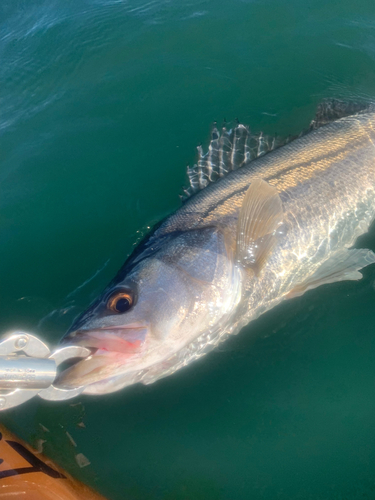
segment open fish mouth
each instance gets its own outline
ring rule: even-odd
[[[148,331],[147,327],[138,325],[128,325],[125,327],[119,327],[103,328],[92,330],[78,330],[72,334],[67,339],[67,343],[77,345],[85,346],[93,351],[90,356],[63,371],[59,376],[56,382],[58,386],[65,388],[70,388],[89,385],[95,383],[100,382],[111,377],[116,376],[121,369],[125,367],[129,360],[140,356]]]

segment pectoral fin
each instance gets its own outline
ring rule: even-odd
[[[319,269],[303,282],[295,287],[287,294],[287,298],[293,298],[302,295],[308,290],[313,289],[321,285],[346,280],[358,280],[363,277],[359,270],[371,264],[375,263],[375,255],[371,250],[365,249],[350,249],[352,250],[343,249],[323,263]]]
[[[275,245],[277,240],[275,234],[277,227],[281,224],[283,217],[283,209],[281,200],[277,190],[261,179],[256,179],[251,184],[246,193],[240,210],[237,227],[236,250],[236,260],[246,267],[253,268],[256,273],[261,270]]]

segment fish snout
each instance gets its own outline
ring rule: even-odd
[[[142,356],[147,337],[148,329],[145,325],[135,324],[124,327],[117,327],[103,328],[92,330],[77,330],[68,335],[64,340],[64,344],[80,345],[88,348],[92,350],[92,354],[88,357],[63,371],[59,376],[56,382],[58,386],[65,388],[70,388],[84,386],[98,382],[111,377],[116,373],[124,369],[128,363]]]

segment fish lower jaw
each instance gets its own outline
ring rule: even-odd
[[[124,375],[119,375],[110,377],[97,382],[92,383],[87,386],[86,387],[83,392],[84,395],[97,395],[108,394],[119,390],[125,387],[133,384],[133,378],[130,373],[128,376]]]
[[[120,371],[114,370],[114,373],[105,378],[99,380],[93,381],[86,385],[83,394],[88,395],[97,395],[106,394],[117,391],[133,384],[138,383],[149,384],[169,374],[170,366],[170,360],[174,358],[179,353],[164,353],[164,357],[158,353],[154,353],[147,356],[137,362],[126,364],[126,372],[123,365],[120,369]]]
[[[63,388],[75,388],[81,386],[86,386],[82,394],[101,394],[114,392],[128,385],[138,382],[144,373],[154,365],[160,363],[168,353],[163,352],[164,356],[161,355],[160,350],[151,348],[153,346],[147,345],[147,339],[140,349],[128,350],[124,352],[107,350],[98,347],[92,355],[69,368],[60,374],[56,384]]]
[[[58,383],[64,387],[70,387],[85,386],[83,393],[87,395],[105,394],[117,391],[127,386],[137,383],[149,384],[167,376],[213,349],[220,341],[227,328],[223,326],[214,331],[208,331],[186,341],[183,337],[178,339],[169,339],[161,345],[160,342],[147,338],[139,351],[132,354],[125,352],[119,352],[119,347],[116,352],[100,348],[89,358],[81,361],[61,374]]]

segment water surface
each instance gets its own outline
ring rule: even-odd
[[[287,135],[298,133],[311,122],[317,104],[323,97],[375,98],[375,10],[373,0],[246,1],[98,0],[2,0],[0,7],[0,332],[19,327],[38,334],[55,344],[73,320],[102,290],[149,227],[179,207],[178,193],[185,181],[185,165],[194,163],[197,144],[207,144],[212,122],[239,119],[256,130]],[[151,386],[135,386],[108,397],[83,397],[66,404],[34,401],[0,416],[2,421],[31,443],[45,438],[45,451],[74,474],[113,500],[273,499],[352,499],[375,498],[375,289],[375,267],[366,269],[362,282],[343,282],[313,291],[266,314],[204,359]],[[73,456],[82,452],[92,464],[80,470]],[[375,250],[375,230],[359,243]],[[77,449],[68,440],[67,431],[75,438]]]

